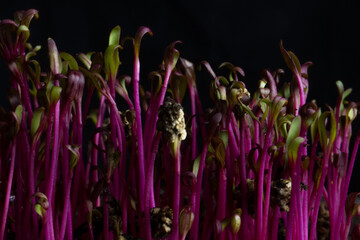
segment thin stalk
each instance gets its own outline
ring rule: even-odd
[[[4,238],[5,229],[6,225],[7,217],[9,208],[9,204],[11,191],[13,179],[15,166],[16,149],[16,145],[15,142],[11,142],[10,144],[11,148],[10,165],[8,179],[5,196],[3,209],[1,222],[0,235],[0,240],[3,240]]]
[[[70,197],[71,185],[73,177],[73,171],[71,170],[69,171],[68,171],[66,187],[65,192],[64,206],[63,210],[61,226],[60,231],[60,240],[64,239],[65,235],[65,232],[67,225],[71,224],[67,222],[69,216],[71,219],[71,206]]]
[[[277,240],[278,238],[278,229],[279,221],[280,211],[280,207],[278,206],[277,205],[273,211],[273,213],[271,221],[271,225],[269,230],[271,231],[270,240]]]
[[[54,119],[54,128],[53,145],[51,161],[51,166],[49,178],[48,185],[46,189],[46,195],[48,199],[50,205],[48,211],[51,218],[49,219],[47,227],[51,231],[52,235],[51,237],[53,238],[55,237],[53,231],[52,218],[52,210],[54,209],[52,205],[53,203],[53,192],[56,180],[57,174],[58,157],[59,149],[60,134],[59,129],[60,106],[60,101],[59,99],[55,106]]]
[[[315,201],[315,205],[312,213],[311,220],[310,236],[310,240],[316,239],[316,222],[318,215],[320,204],[321,199],[323,192],[324,184],[328,169],[329,163],[329,154],[330,154],[328,149],[327,148],[324,152],[323,160],[323,164],[321,176],[319,185],[316,190],[317,190],[316,198]]]
[[[263,215],[263,194],[264,174],[266,161],[268,152],[267,151],[271,143],[271,128],[272,124],[268,124],[267,130],[268,129],[267,133],[265,137],[264,145],[259,157],[260,165],[258,176],[254,179],[258,179],[255,181],[256,185],[256,203],[255,224],[255,239],[258,240],[261,238],[262,231]]]
[[[286,232],[286,239],[288,240],[292,239],[293,234],[299,235],[299,239],[303,239],[303,226],[301,206],[300,195],[300,172],[301,168],[300,167],[301,161],[300,154],[298,154],[298,159],[297,157],[296,161],[292,174],[291,196],[290,203],[290,210],[288,216],[288,224]]]
[[[138,148],[138,159],[139,165],[138,163],[139,189],[138,191],[139,195],[139,201],[140,211],[143,212],[144,210],[144,203],[145,181],[145,161],[144,156],[143,133],[142,128],[141,111],[139,89],[140,65],[139,56],[136,52],[135,54],[133,72],[133,91],[134,103],[136,118],[136,136]]]
[[[216,219],[221,222],[225,217],[226,213],[226,191],[227,181],[226,170],[225,165],[224,167],[220,167],[219,171],[218,186],[217,202],[216,209]],[[218,239],[223,240],[225,237],[225,233],[223,230],[219,235]],[[226,152],[228,156],[229,154],[229,147]]]
[[[151,224],[150,217],[150,209],[154,206],[151,206],[150,201],[151,195],[155,194],[152,192],[151,194],[151,189],[154,189],[149,185],[152,183],[151,179],[153,179],[154,173],[154,167],[156,156],[157,151],[159,144],[161,136],[161,134],[157,134],[154,142],[152,148],[151,156],[147,170],[146,177],[146,192],[145,197],[146,195],[145,204],[145,213],[144,211],[145,217],[145,228],[146,234],[145,236],[147,240],[151,240],[151,227],[150,222]]]
[[[69,201],[68,200],[70,197],[71,181],[71,179],[69,184],[69,173],[70,175],[69,168],[69,155],[68,150],[66,146],[67,145],[69,144],[69,136],[70,118],[69,114],[68,114],[70,110],[70,105],[63,110],[63,111],[60,118],[61,119],[60,128],[61,130],[62,128],[62,142],[63,140],[62,147],[62,174],[64,177],[64,191],[65,193],[64,198],[64,202],[62,218],[59,235],[61,240],[64,239],[68,216],[68,208],[70,205],[70,198]]]
[[[197,176],[196,195],[195,205],[195,209],[194,213],[195,213],[193,225],[191,232],[190,239],[198,240],[199,225],[199,221],[201,193],[201,189],[203,178],[203,174],[205,166],[205,161],[207,150],[208,150],[209,142],[206,142],[204,146],[202,151],[201,156],[198,173]]]
[[[346,197],[350,182],[351,178],[351,174],[354,166],[355,161],[359,146],[360,142],[360,133],[359,133],[356,138],[353,148],[350,160],[346,174],[346,178],[343,189],[342,190],[340,198],[340,205],[338,206],[345,206]],[[339,214],[338,219],[342,220],[344,216],[345,211],[341,210]],[[335,227],[337,227],[337,232],[340,232],[340,224],[339,224]]]
[[[268,172],[266,178],[266,186],[264,203],[264,207],[263,224],[262,239],[264,240],[268,238],[269,230],[268,232],[269,216],[268,218],[270,211],[270,197],[271,187],[272,171],[273,161],[270,161],[269,163],[269,167]]]
[[[175,144],[176,144],[175,156],[174,163],[174,182],[173,203],[173,213],[172,234],[172,239],[174,240],[178,240],[179,238],[179,223],[180,203],[180,184],[181,164],[181,154],[180,149],[181,141],[177,140]]]
[[[239,161],[240,175],[240,185],[242,196],[241,201],[242,217],[241,215],[242,220],[241,229],[241,238],[245,239],[248,235],[248,218],[249,220],[248,211],[247,186],[246,162],[245,141],[245,131],[246,125],[244,116],[242,116],[240,120],[240,145],[239,143],[240,148],[239,157],[240,157]]]

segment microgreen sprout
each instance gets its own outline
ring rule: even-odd
[[[301,63],[294,53],[285,49],[284,44],[280,41],[280,52],[289,70],[264,70],[257,89],[251,93],[246,86],[247,80],[243,69],[225,61],[219,67],[229,74],[225,76],[217,75],[209,62],[203,61],[200,65],[209,73],[208,80],[210,84],[208,98],[200,98],[198,87],[203,87],[204,82],[198,83],[196,66],[181,56],[175,46],[181,42],[172,42],[166,49],[160,67],[149,74],[150,89],[146,88],[139,67],[148,64],[142,61],[140,50],[141,41],[152,41],[143,36],[153,34],[149,28],[141,26],[133,38],[120,36],[121,29],[118,25],[111,30],[107,48],[102,52],[77,53],[77,57],[63,51],[53,38],[48,38],[47,48],[33,47],[29,42],[31,20],[38,18],[38,10],[17,11],[13,20],[0,20],[0,55],[10,71],[9,109],[0,108],[0,239],[105,239],[167,239],[171,240],[198,239],[298,239],[347,239],[360,237],[360,192],[348,193],[351,178],[360,142],[360,134],[353,135],[352,125],[358,114],[358,103],[347,100],[352,90],[344,87],[340,80],[333,85],[339,90],[335,106],[318,107],[315,100],[307,100],[309,90],[308,69],[310,62]],[[48,65],[36,60],[38,51],[48,51]],[[123,48],[131,48],[134,54],[132,59],[121,59]],[[123,62],[133,63],[132,72],[120,67]],[[285,71],[293,75],[290,81],[281,78]],[[202,109],[203,101],[212,101],[212,107]]]

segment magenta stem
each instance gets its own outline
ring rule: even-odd
[[[173,214],[172,235],[172,239],[174,240],[178,240],[179,238],[179,223],[180,203],[180,184],[181,164],[181,158],[180,147],[181,143],[180,140],[177,144],[176,149],[174,163],[174,182],[173,203]]]
[[[158,134],[156,137],[152,147],[152,151],[151,156],[147,170],[146,177],[146,192],[145,197],[146,195],[145,204],[145,213],[144,211],[145,217],[145,222],[146,240],[152,240],[151,236],[150,213],[150,209],[156,206],[151,206],[150,199],[151,197],[154,193],[150,191],[154,188],[151,188],[150,184],[153,184],[153,181],[150,180],[153,179],[154,173],[154,165],[156,157],[156,155],[161,135],[162,134]]]
[[[4,238],[5,228],[6,226],[7,216],[9,208],[9,204],[11,191],[13,179],[14,172],[15,166],[16,146],[15,142],[11,142],[13,143],[10,143],[11,148],[10,165],[9,173],[8,178],[7,186],[5,195],[4,204],[2,215],[1,225],[0,232],[0,240],[3,240]]]

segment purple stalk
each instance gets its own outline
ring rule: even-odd
[[[19,157],[23,160],[22,165],[23,174],[22,177],[24,178],[28,178],[28,180],[32,174],[33,177],[33,171],[31,174],[30,171],[31,163],[29,163],[30,159],[31,152],[30,148],[28,135],[26,129],[26,121],[22,121],[21,123],[21,127],[19,133],[18,133],[20,137],[17,139],[17,143],[21,146],[22,151],[19,152]],[[29,223],[29,219],[33,219],[33,220],[37,218],[35,214],[32,212],[30,204],[25,204],[25,208],[22,210],[26,213],[22,213],[25,217],[21,218],[23,226],[27,226],[22,228],[29,232],[31,232],[25,237],[30,237],[33,233],[33,227],[37,226],[37,222],[30,222],[30,225]],[[31,188],[30,186],[25,186],[23,185],[24,186],[26,190],[27,188],[27,197],[25,194],[25,199],[29,200],[31,196],[30,194]],[[23,119],[25,119],[25,114],[23,111]],[[18,148],[19,150],[19,145]],[[31,225],[34,224],[33,226]]]
[[[325,149],[323,159],[323,164],[321,176],[319,186],[316,186],[317,194],[316,193],[315,205],[311,216],[311,220],[310,237],[309,239],[311,240],[316,239],[316,221],[318,217],[318,213],[320,205],[320,203],[323,191],[322,191],[324,187],[325,178],[327,174],[329,165],[329,160],[330,156],[329,155],[330,153],[328,149]]]
[[[294,95],[295,101],[295,115],[296,117],[299,113],[300,108],[305,104],[306,99],[304,93],[304,89],[302,81],[302,78],[300,74],[298,73],[294,73],[295,79],[296,79],[299,91],[298,91],[300,103],[297,103],[296,95],[295,97]]]
[[[255,239],[258,240],[260,239],[262,234],[263,212],[263,191],[264,177],[265,165],[267,157],[267,150],[269,147],[271,143],[271,137],[272,135],[270,131],[272,124],[268,124],[268,128],[267,126],[268,131],[266,135],[265,136],[265,140],[264,145],[259,157],[260,165],[260,167],[258,175],[255,182],[256,184],[256,203],[255,224]]]
[[[269,169],[266,178],[266,187],[264,205],[263,226],[262,237],[263,240],[267,239],[269,233],[268,228],[269,220],[268,218],[270,206],[270,195],[271,187],[272,169],[273,161],[270,161],[269,165]]]
[[[292,178],[291,193],[290,206],[290,210],[288,214],[288,223],[286,233],[286,238],[287,240],[291,240],[293,236],[294,233],[298,234],[300,238],[298,239],[303,239],[302,236],[303,231],[302,230],[303,228],[302,223],[302,215],[300,199],[300,171],[301,157],[299,153],[298,155],[298,159],[297,157],[296,162],[292,171]],[[297,224],[296,226],[295,224],[295,220]],[[294,228],[295,225],[295,230]]]
[[[304,238],[305,240],[308,239],[308,229],[309,223],[308,221],[309,217],[309,213],[308,209],[309,205],[309,186],[307,190],[303,190],[301,198],[302,199],[303,207],[303,225],[304,229],[307,229],[304,232]],[[307,170],[304,174],[303,172],[303,180],[304,184],[308,186],[308,172]]]
[[[346,197],[350,182],[352,170],[353,170],[354,165],[356,157],[360,142],[360,133],[358,133],[354,144],[353,149],[351,156],[349,166],[348,164],[348,169],[346,173],[346,177],[345,181],[344,186],[342,189],[341,195],[340,198],[340,205],[343,209],[343,206],[345,206]],[[339,214],[338,219],[343,219],[345,211],[340,211]],[[338,224],[337,227],[337,232],[340,232],[340,224]]]
[[[242,213],[241,220],[242,220],[241,227],[241,237],[245,239],[248,235],[248,221],[249,217],[248,215],[248,211],[247,190],[247,184],[246,163],[245,141],[245,127],[246,127],[244,115],[240,120],[240,144],[239,142],[240,149],[239,154],[240,160],[239,158],[240,176],[240,186],[242,194],[241,204]],[[229,133],[230,131],[232,135],[232,130],[231,132],[229,128]],[[231,126],[230,124],[229,127]],[[236,139],[232,140],[233,141]]]
[[[151,104],[147,113],[148,114],[146,119],[145,128],[145,135],[144,135],[147,147],[147,155],[149,154],[151,146],[151,142],[154,138],[155,133],[156,129],[156,124],[158,116],[158,112],[160,105],[162,105],[163,104],[167,88],[171,74],[172,70],[171,66],[166,66],[166,67],[163,85],[162,85],[160,93],[160,95],[155,97],[153,104]]]
[[[86,200],[86,194],[85,187],[80,188],[80,186],[86,186],[87,177],[85,179],[85,171],[83,163],[82,144],[83,146],[83,127],[82,114],[81,99],[75,99],[75,109],[73,128],[73,144],[79,145],[79,152],[80,154],[78,162],[75,168],[73,186],[73,193],[79,192],[78,196],[74,196],[78,194],[73,194],[74,197],[71,201],[71,205],[77,206],[77,202],[80,200],[82,202],[81,206],[83,207],[79,210],[78,217],[78,222],[86,221],[86,212],[84,204]],[[76,213],[72,210],[72,217]]]
[[[11,190],[13,179],[14,172],[15,166],[16,146],[15,142],[11,142],[13,143],[10,143],[11,148],[10,165],[9,173],[8,178],[7,186],[6,190],[5,197],[4,205],[2,215],[0,233],[0,240],[3,240],[5,231],[7,217],[8,215],[9,205]]]
[[[69,172],[68,170],[67,181],[65,191],[64,207],[63,210],[61,226],[60,233],[60,240],[64,239],[65,233],[65,232],[67,225],[70,225],[67,220],[68,220],[68,216],[71,220],[71,206],[70,197],[71,185],[73,177],[73,172],[71,169]]]
[[[172,239],[174,240],[178,240],[179,238],[179,223],[180,203],[180,184],[181,164],[181,154],[180,149],[181,141],[177,140],[176,139],[175,145],[176,145],[175,149],[174,170],[174,182],[173,203],[173,213],[172,234]]]
[[[198,172],[197,177],[196,193],[196,197],[195,206],[193,228],[192,226],[190,238],[191,239],[197,240],[198,238],[199,225],[199,221],[201,193],[201,187],[203,178],[203,174],[205,165],[205,161],[207,150],[208,150],[209,142],[206,142],[203,148],[201,155],[200,163]]]
[[[138,163],[139,189],[138,188],[139,196],[139,203],[140,211],[143,212],[144,210],[144,199],[145,183],[145,163],[144,154],[143,137],[142,128],[141,111],[139,91],[139,83],[140,67],[139,54],[135,52],[134,64],[133,71],[133,91],[134,103],[136,118],[136,136],[138,147],[138,159],[139,165]]]
[[[151,178],[152,180],[154,176],[154,167],[156,156],[157,151],[161,136],[161,134],[158,134],[155,139],[152,148],[151,156],[147,170],[146,176],[146,180],[145,207],[145,227],[146,235],[145,233],[146,240],[150,240],[152,239],[151,234],[150,208],[154,207],[153,205],[152,207],[150,203],[151,189],[154,189],[149,185],[152,184]]]
[[[99,109],[97,121],[96,128],[100,128],[102,126],[104,114],[105,112],[105,97],[102,95],[100,99]],[[94,147],[92,151],[92,157],[93,165],[96,166],[98,165],[98,149]],[[98,173],[97,171],[93,171],[92,178],[92,180],[95,184],[98,180]],[[99,144],[99,140],[100,134],[98,133],[96,133],[94,137],[94,144],[97,145]]]
[[[192,118],[191,129],[192,129],[191,136],[192,137],[191,140],[191,158],[192,162],[196,157],[197,151],[197,147],[196,130],[197,132],[196,118],[194,117]],[[194,91],[197,89],[193,89],[196,87],[189,86],[189,89],[191,101],[191,112],[192,116],[195,116],[196,114],[195,94]]]
[[[53,207],[55,206],[52,206],[53,202],[53,191],[55,184],[56,180],[58,160],[59,148],[59,143],[60,137],[59,128],[60,106],[60,100],[59,99],[55,106],[54,119],[54,128],[53,145],[51,161],[51,166],[49,178],[48,183],[48,185],[46,189],[46,194],[45,194],[48,198],[49,203],[50,205],[48,211],[50,219],[49,220],[47,226],[50,231],[53,231],[52,219],[52,212],[54,208]],[[53,238],[55,237],[53,232],[51,237]]]
[[[270,240],[277,240],[278,238],[278,229],[280,213],[280,207],[278,206],[276,206],[274,210],[273,208],[273,212],[272,216],[270,229],[271,231]]]
[[[219,171],[218,186],[217,202],[216,209],[216,219],[220,221],[221,221],[225,218],[226,210],[226,189],[227,183],[226,170],[225,165],[224,167],[220,167]],[[225,231],[222,231],[218,239],[223,240],[225,236]],[[229,147],[226,152],[227,154],[228,156],[229,154]]]

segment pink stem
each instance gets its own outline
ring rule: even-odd
[[[16,145],[13,141],[10,145],[11,145],[11,149],[10,166],[6,191],[4,204],[2,218],[1,222],[0,235],[0,240],[2,240],[4,239],[4,235],[6,224],[7,217],[8,213],[9,205],[11,190],[13,179],[15,164],[16,149]]]

